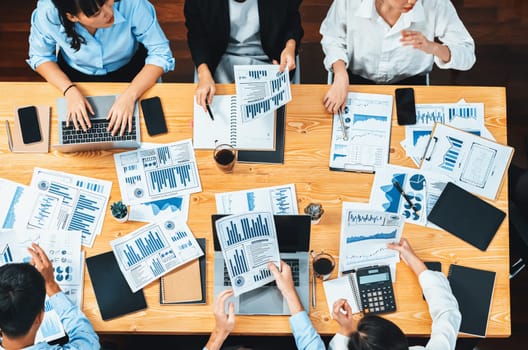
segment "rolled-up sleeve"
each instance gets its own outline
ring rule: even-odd
[[[444,62],[435,55],[435,62],[438,67],[442,69],[455,69],[464,71],[471,69],[476,60],[475,51],[475,46],[474,41],[470,34],[465,27],[458,15],[451,1],[443,1],[441,6],[438,6],[436,10],[438,13],[436,17],[438,22],[436,26],[436,31],[435,36],[445,45],[450,49],[451,57],[449,62]]]
[[[31,18],[31,25],[29,39],[29,57],[26,61],[34,71],[40,64],[50,61],[55,62],[57,61],[56,52],[57,43],[50,33],[59,32],[61,27],[58,17],[54,18],[53,9],[48,6],[48,4],[39,1],[36,8],[33,12]]]
[[[145,0],[139,0],[132,14],[132,29],[138,40],[144,45],[148,52],[145,63],[155,65],[161,67],[165,73],[174,69],[175,61],[170,48],[169,41],[165,35],[157,19],[155,9],[152,4]]]
[[[347,7],[346,0],[335,0],[332,4],[327,14],[320,27],[320,33],[322,37],[321,43],[324,54],[325,52],[324,65],[328,71],[332,71],[332,64],[339,60],[343,60],[347,68],[349,66],[350,48],[348,48],[346,43],[347,37]]]

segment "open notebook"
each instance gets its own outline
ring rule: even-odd
[[[243,123],[237,107],[236,99],[236,95],[215,95],[210,107],[215,119],[213,121],[209,114],[200,106],[194,100],[194,113],[193,146],[196,149],[213,149],[216,145],[224,143],[229,144],[238,149],[245,150],[275,150],[275,112],[271,112],[257,119]]]

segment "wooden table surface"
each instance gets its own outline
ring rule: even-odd
[[[102,321],[88,274],[85,272],[84,300],[83,309],[96,331],[120,333],[197,334],[210,332],[214,324],[212,312],[213,294],[213,248],[210,215],[216,212],[214,193],[294,183],[296,187],[298,206],[301,211],[310,202],[320,202],[326,211],[320,223],[312,226],[311,248],[331,253],[337,259],[339,255],[340,222],[342,202],[368,202],[374,175],[328,171],[330,145],[331,117],[324,109],[321,102],[327,89],[327,85],[292,85],[293,100],[287,105],[285,161],[283,165],[237,164],[232,174],[225,174],[216,168],[210,150],[197,150],[196,155],[203,191],[191,195],[188,224],[195,236],[207,238],[207,305],[160,305],[158,280],[144,288],[148,306],[146,310],[108,321]],[[497,277],[487,332],[487,337],[507,337],[511,334],[510,312],[508,220],[506,218],[485,253],[446,232],[409,224],[405,224],[403,236],[408,238],[416,252],[423,260],[442,261],[442,269],[445,274],[452,263],[496,271]],[[121,198],[113,158],[114,151],[101,151],[72,154],[63,154],[52,150],[47,154],[13,154],[8,151],[4,122],[0,126],[0,177],[29,185],[35,166],[113,181],[110,203]],[[485,102],[486,126],[499,143],[507,143],[505,89],[501,87],[467,87],[431,86],[427,87],[415,87],[416,103],[453,103],[463,98],[468,102]],[[153,86],[143,97],[160,96],[166,117],[169,134],[149,138],[142,119],[141,124],[141,141],[163,143],[192,138],[192,124],[194,84],[173,84],[166,83]],[[397,280],[394,285],[398,311],[384,316],[396,323],[408,335],[426,336],[430,334],[431,321],[416,278],[403,262],[397,266]],[[48,104],[52,108],[51,143],[57,143],[56,100],[61,93],[47,83],[0,83],[0,116],[13,122],[15,106]],[[287,316],[237,316],[234,334],[287,334],[291,333]],[[91,256],[111,250],[109,242],[138,228],[144,224],[136,222],[118,223],[107,213],[101,235],[97,237],[93,247],[86,250],[86,255]],[[316,287],[317,306],[309,311],[311,319],[320,334],[329,335],[337,331],[337,323],[330,318],[321,282],[319,279]],[[404,128],[397,125],[395,111],[393,111],[390,163],[415,167],[406,155],[399,142],[404,138]],[[78,86],[87,95],[117,94],[124,90],[125,84],[85,83]],[[350,91],[393,94],[395,86],[351,86]],[[493,204],[507,212],[508,206],[507,182],[505,180],[498,198]],[[233,94],[233,85],[218,85],[218,94]]]

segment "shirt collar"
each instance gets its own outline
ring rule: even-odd
[[[402,19],[406,27],[412,24],[410,23],[423,21],[425,18],[425,12],[421,1],[417,1],[415,5],[411,11],[407,13],[402,14]],[[369,18],[376,18],[377,12],[375,6],[375,0],[363,0],[358,8],[355,15],[358,17]]]

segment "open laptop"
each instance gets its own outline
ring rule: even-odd
[[[128,133],[128,126],[123,136],[117,135],[113,136],[107,130],[109,121],[107,120],[108,112],[119,95],[106,95],[104,96],[91,96],[86,97],[94,111],[94,115],[90,117],[93,126],[85,132],[80,129],[76,131],[73,124],[70,120],[70,126],[66,128],[67,106],[65,98],[59,98],[57,101],[59,144],[52,147],[62,152],[75,152],[119,148],[138,148],[140,145],[140,131],[138,105],[136,101],[133,116],[132,132]]]
[[[292,273],[296,290],[305,309],[309,311],[309,251],[311,222],[309,215],[275,215],[274,219],[278,241],[280,257],[292,267]],[[274,281],[266,285],[249,292],[244,293],[232,300],[235,306],[235,314],[251,315],[291,315],[287,304]],[[225,265],[220,245],[217,236],[215,222],[225,215],[213,214],[212,223],[214,246],[214,293],[215,297],[224,290],[231,288],[228,272]]]

